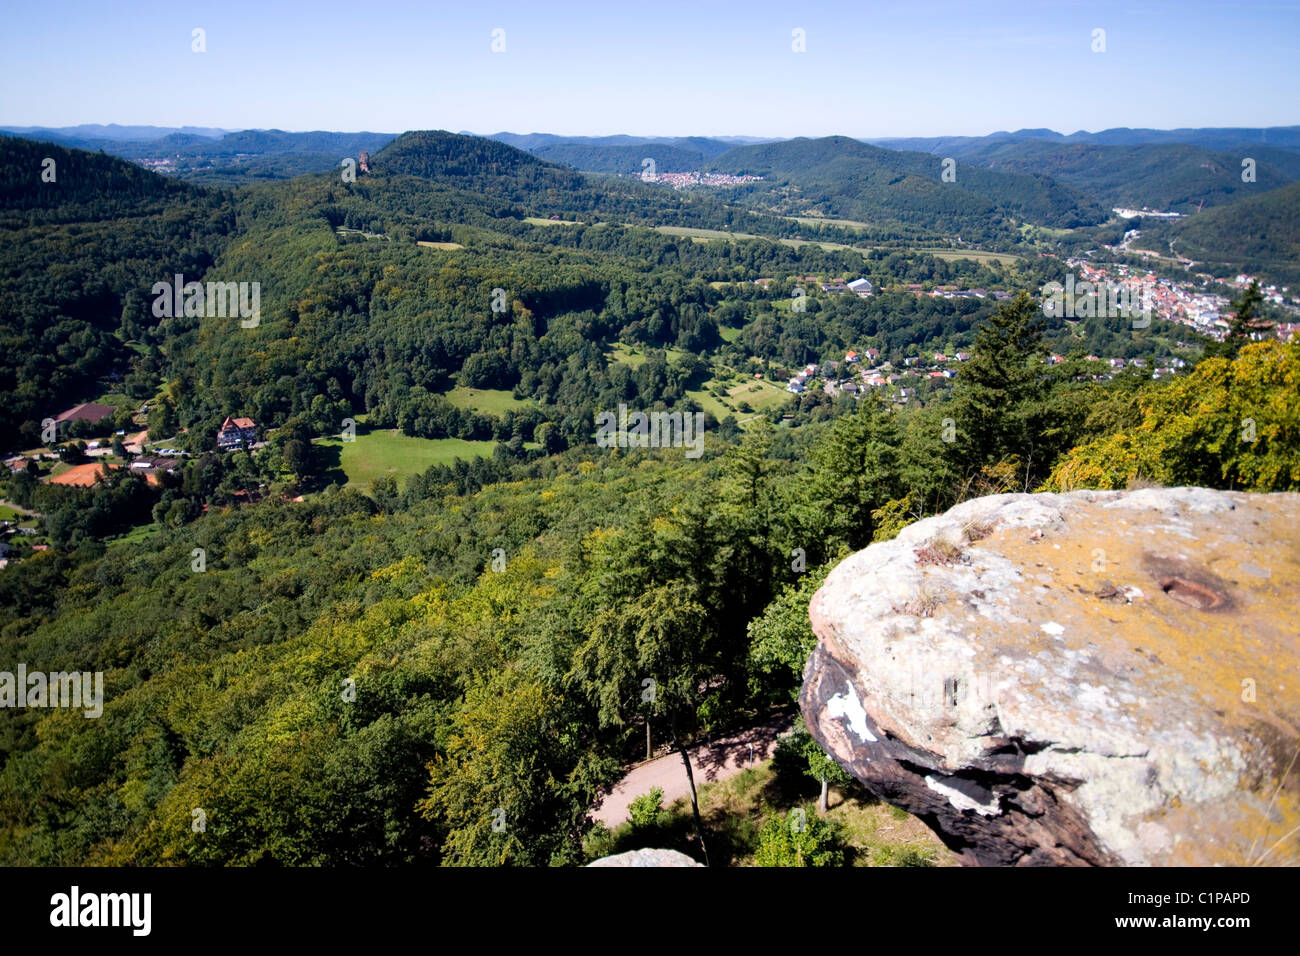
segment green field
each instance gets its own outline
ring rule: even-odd
[[[704,240],[721,239],[756,239],[761,237],[753,234],[726,231],[704,228],[669,226],[656,226],[655,230],[666,235],[683,236]]]
[[[784,405],[790,400],[790,394],[783,387],[765,380],[732,381],[726,384],[726,399],[721,399],[711,392],[718,380],[710,380],[701,388],[686,391],[686,395],[699,404],[701,409],[710,413],[720,421],[730,415],[735,417],[742,424],[759,414]],[[752,411],[741,411],[739,407],[742,402],[747,403]]]
[[[405,436],[394,430],[380,430],[357,435],[355,441],[345,442],[338,438],[318,439],[314,444],[324,449],[338,448],[339,466],[346,475],[348,484],[355,484],[363,491],[368,491],[375,479],[388,475],[396,477],[399,487],[403,487],[408,476],[422,472],[437,464],[449,465],[457,458],[468,459],[491,456],[495,446],[493,441],[468,441],[454,438],[428,439]]]
[[[482,389],[473,389],[462,386],[458,386],[444,395],[449,402],[458,408],[471,410],[501,417],[508,411],[516,411],[535,405],[531,400],[516,399],[510,390]]]
[[[978,262],[996,261],[1003,264],[1012,263],[1023,258],[1014,254],[971,250],[956,250],[945,248],[915,248],[908,251],[913,254],[928,254],[945,261],[952,261],[965,258]]]
[[[138,409],[140,405],[140,401],[131,398],[125,394],[118,392],[107,392],[91,400],[95,403],[112,406],[116,408],[126,407],[133,410]]]
[[[610,351],[605,354],[609,361],[619,362],[635,369],[641,366],[646,360],[646,354],[650,349],[645,346],[632,346],[622,343],[614,343]],[[685,350],[669,347],[664,350],[669,362],[679,361],[688,354]]]
[[[552,226],[581,224],[577,221],[565,220],[553,220],[545,218],[535,217],[524,217],[523,221],[530,224],[535,225]]]
[[[131,543],[141,541],[163,533],[165,529],[159,524],[148,524],[134,527],[128,532],[113,539],[109,544]]]
[[[860,230],[871,229],[870,224],[856,220],[793,216],[787,217],[803,225],[825,225]]]
[[[709,391],[702,389],[694,389],[685,391],[686,396],[698,404],[701,410],[712,414],[719,422],[729,416],[737,416],[736,411],[725,404]]]

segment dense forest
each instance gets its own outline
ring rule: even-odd
[[[812,242],[776,208],[774,186],[695,195],[610,176],[587,176],[493,140],[426,131],[395,137],[353,181],[333,171],[220,191],[162,178],[113,158],[15,139],[0,140],[0,214],[3,218],[4,444],[19,455],[0,497],[32,515],[0,572],[0,661],[105,674],[104,714],[0,708],[0,864],[285,864],[570,865],[586,862],[601,839],[589,810],[651,739],[675,747],[750,725],[793,699],[813,640],[805,611],[813,588],[842,556],[969,497],[1000,492],[1186,483],[1263,491],[1300,489],[1300,343],[1282,344],[1240,320],[1215,348],[1183,326],[1046,316],[1033,293],[1062,275],[1061,259],[1023,238],[1018,225],[1091,222],[1095,202],[1044,178],[972,170],[968,192],[927,184],[890,150],[821,140],[803,160],[761,146],[731,167],[806,174],[800,200],[846,217],[888,180],[899,186],[881,246],[849,228]],[[702,455],[675,448],[601,448],[594,440],[597,416],[619,406],[705,415]],[[196,281],[260,283],[259,322],[212,314],[158,316],[151,288],[178,272]],[[852,349],[900,374],[888,389],[786,391],[785,381],[809,364],[849,368]],[[962,228],[992,217],[1021,253],[996,256],[905,244],[913,228]],[[455,441],[484,453],[359,478],[379,438],[411,449]],[[103,424],[75,424],[45,458],[42,420],[72,404],[121,397]],[[138,427],[176,463],[146,478],[131,471],[124,438]],[[86,463],[88,438],[111,444],[113,464],[87,488],[50,480]],[[256,420],[256,447],[219,447],[217,431],[230,415]],[[1120,374],[1088,355],[1148,360]],[[864,276],[875,294],[849,295],[835,285]],[[1178,356],[1181,374],[1155,379],[1154,366]],[[950,377],[935,353],[968,353]],[[44,159],[55,160],[57,180],[41,181]]]

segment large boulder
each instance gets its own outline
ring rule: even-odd
[[[684,854],[674,850],[664,849],[645,848],[599,858],[591,863],[587,867],[702,867],[703,865]]]
[[[832,571],[810,604],[810,618],[819,641],[806,669],[801,704],[809,730],[836,760],[880,797],[920,817],[968,864],[1229,865],[1297,863],[1300,854],[1300,494],[1249,494],[1174,487],[1128,491],[1000,495],[967,501],[849,557]]]

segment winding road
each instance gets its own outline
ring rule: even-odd
[[[794,713],[785,713],[757,726],[738,734],[688,748],[696,787],[731,778],[749,767],[770,758],[775,750],[777,739],[793,727]],[[689,796],[689,785],[680,754],[673,752],[638,765],[631,769],[597,805],[592,814],[593,819],[604,823],[612,829],[627,819],[630,802],[657,786],[663,789],[665,806],[670,806],[677,799]]]

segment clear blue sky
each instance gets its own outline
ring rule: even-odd
[[[53,126],[104,123],[400,132],[416,128],[580,134],[820,136],[835,133],[859,137],[983,133],[1041,126],[1067,132],[1115,127],[1258,126],[1300,124],[1300,3],[1169,0],[996,2],[981,0],[871,0],[783,3],[763,1],[462,2],[234,0],[219,3],[9,0],[0,23],[0,124]],[[205,29],[207,53],[192,53],[191,29]],[[491,52],[493,28],[505,29],[505,53]],[[1092,52],[1094,27],[1105,29],[1106,52]],[[806,32],[806,53],[790,49],[795,28]]]

